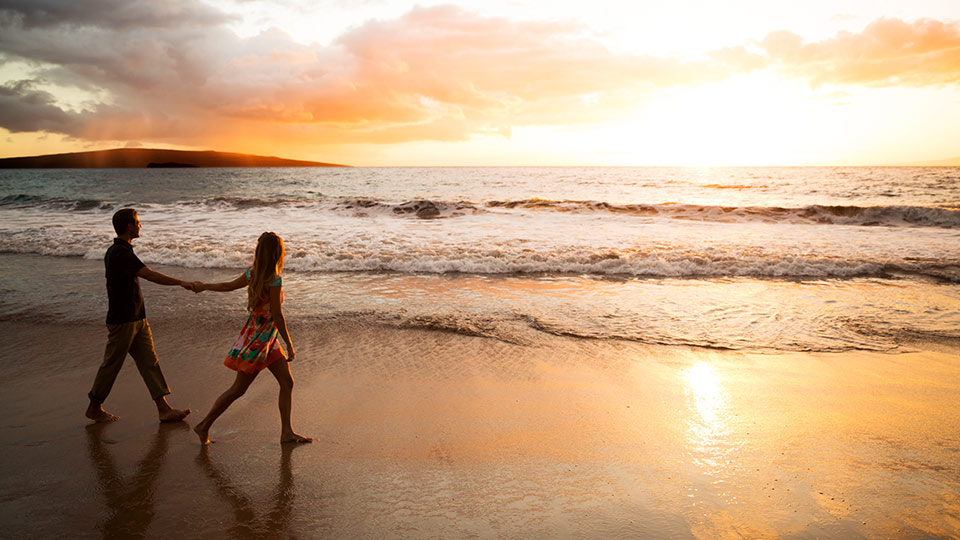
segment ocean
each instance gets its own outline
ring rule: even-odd
[[[144,263],[181,278],[229,280],[251,263],[257,236],[268,229],[286,240],[285,286],[288,316],[304,320],[350,318],[401,327],[427,328],[488,337],[519,345],[536,344],[543,335],[762,352],[863,350],[898,353],[920,343],[960,351],[960,168],[297,168],[0,170],[0,269],[4,276],[0,318],[100,322],[106,313],[102,258],[114,235],[109,218],[119,207],[137,208],[144,228],[134,247]],[[243,295],[193,294],[144,284],[150,319],[185,315],[243,320]]]

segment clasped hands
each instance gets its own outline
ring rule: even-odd
[[[195,293],[199,293],[206,290],[206,283],[198,281],[194,281],[190,282],[186,281],[181,281],[180,286]]]

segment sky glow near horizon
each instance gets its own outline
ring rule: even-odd
[[[721,3],[698,0],[671,2],[540,2],[508,0],[445,2],[212,0],[208,2],[91,0],[83,5],[49,0],[0,0],[0,136],[5,141],[0,157],[133,146],[220,150],[362,165],[886,165],[960,158],[960,2],[943,0],[775,2],[747,0]]]

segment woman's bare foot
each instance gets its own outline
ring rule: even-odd
[[[310,443],[314,440],[310,437],[306,437],[295,433],[291,431],[291,432],[282,434],[281,439],[281,443],[298,443],[296,444],[305,443]]]
[[[180,410],[172,408],[159,413],[159,418],[162,423],[183,421],[182,420],[191,413],[191,409]]]
[[[100,404],[91,403],[86,411],[85,416],[97,423],[107,423],[119,420],[119,417],[105,411]]]
[[[202,422],[196,425],[193,429],[198,436],[200,440],[201,445],[206,445],[216,442],[213,440],[209,439],[208,434],[209,430],[209,426],[205,426]]]

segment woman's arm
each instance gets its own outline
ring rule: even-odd
[[[279,335],[283,338],[287,345],[288,361],[293,361],[295,356],[295,351],[287,329],[284,316],[282,311],[281,290],[281,286],[270,286],[269,289],[271,314],[274,322],[278,330]]]
[[[207,290],[222,292],[227,292],[236,290],[243,287],[247,286],[248,282],[245,272],[233,280],[228,282],[212,283],[206,283],[198,282],[196,285],[195,292],[201,292]]]

